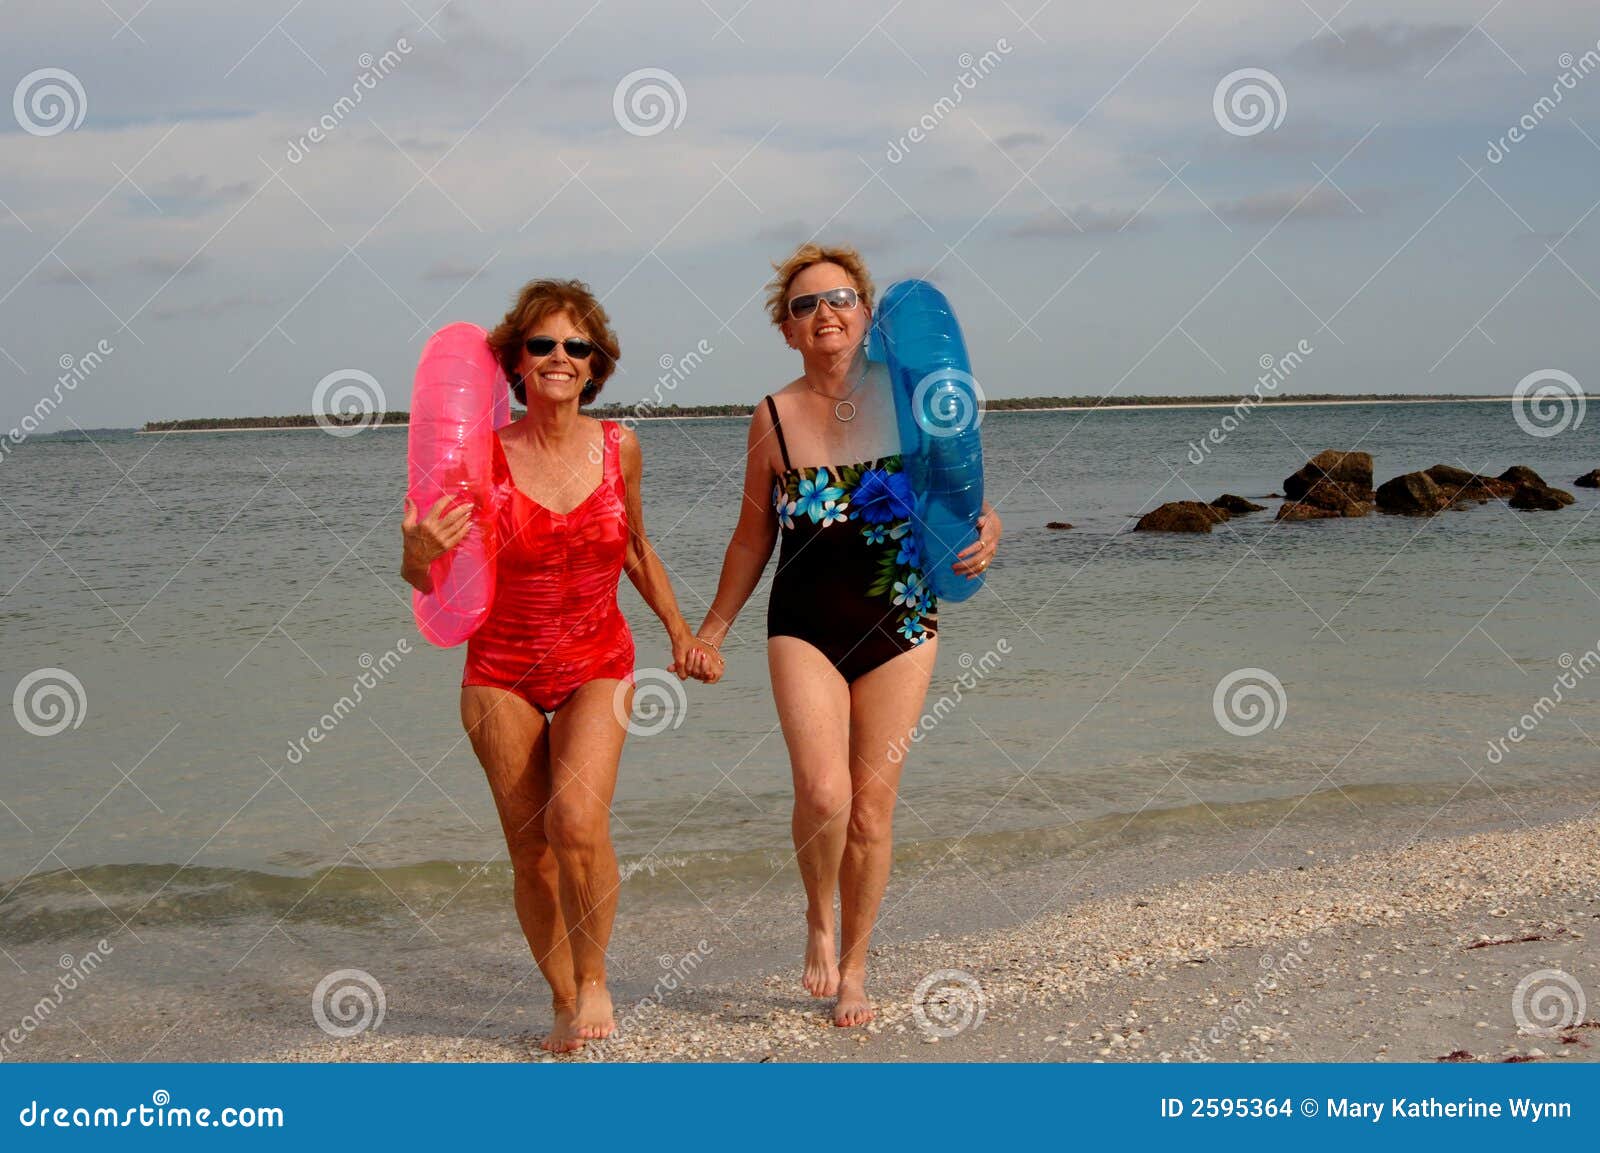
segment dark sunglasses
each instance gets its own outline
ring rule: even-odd
[[[816,311],[820,303],[826,302],[832,311],[847,311],[855,309],[860,301],[856,288],[842,287],[823,292],[798,295],[787,301],[790,318],[799,319],[809,316]]]
[[[580,338],[568,338],[560,342],[551,337],[537,336],[526,339],[525,349],[533,356],[542,357],[550,355],[559,343],[570,358],[578,360],[586,359],[593,353],[595,345],[591,342]]]

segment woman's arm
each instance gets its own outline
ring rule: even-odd
[[[646,532],[642,510],[642,453],[636,433],[623,426],[620,430],[621,464],[624,472],[629,537],[624,565],[627,575],[643,599],[665,626],[673,652],[672,668],[681,678],[691,674],[690,654],[698,644],[679,608],[666,570]]]
[[[769,560],[778,535],[777,519],[771,504],[773,476],[773,423],[766,405],[757,405],[752,417],[747,439],[746,471],[742,490],[740,515],[726,551],[715,599],[699,631],[699,636],[713,645],[720,646],[740,612],[754,591]]]
[[[425,517],[419,517],[417,506],[407,497],[402,523],[403,549],[401,576],[411,585],[425,594],[433,592],[430,570],[433,561],[458,545],[471,530],[474,507],[469,501],[452,504],[453,497],[444,495],[434,504]]]

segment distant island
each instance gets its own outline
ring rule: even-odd
[[[389,411],[381,414],[353,417],[302,415],[148,421],[139,432],[150,433],[217,431],[253,431],[365,424],[405,428],[409,422],[409,412]],[[1199,396],[1128,396],[1119,398],[1042,396],[987,399],[985,412],[1067,410],[1105,408],[1233,407],[1241,402],[1237,397]],[[591,406],[585,411],[598,418],[618,420],[729,418],[749,417],[755,407],[750,404],[694,405],[661,405],[643,401],[633,405],[613,404]],[[1424,403],[1510,401],[1512,397],[1459,394],[1321,394],[1263,397],[1251,403],[1279,405],[1386,403]]]

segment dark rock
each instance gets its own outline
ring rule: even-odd
[[[1323,508],[1341,516],[1358,517],[1367,515],[1374,508],[1375,494],[1372,489],[1359,487],[1331,480],[1325,479],[1315,484],[1300,498],[1300,502]]]
[[[1600,469],[1596,469],[1579,477],[1573,482],[1575,486],[1589,488],[1600,488]]]
[[[1446,497],[1453,503],[1468,502],[1481,503],[1490,499],[1506,499],[1515,491],[1515,483],[1497,478],[1473,473],[1455,466],[1444,464],[1437,464],[1423,471],[1445,492]]]
[[[1050,521],[1044,526],[1048,529],[1067,530],[1073,527],[1070,523],[1059,521]]]
[[[1537,487],[1548,487],[1547,482],[1534,470],[1527,466],[1518,465],[1510,467],[1497,478],[1514,485],[1531,485]]]
[[[1236,495],[1224,493],[1210,502],[1211,506],[1232,514],[1241,514],[1264,510],[1266,506],[1256,504]]]
[[[1423,470],[1438,486],[1463,487],[1472,484],[1479,475],[1456,466],[1440,463]]]
[[[1449,497],[1427,472],[1412,472],[1390,479],[1376,490],[1376,505],[1381,512],[1397,515],[1431,516],[1449,506],[1451,502]]]
[[[1299,521],[1315,519],[1335,519],[1343,516],[1340,512],[1313,505],[1296,502],[1285,502],[1279,508],[1274,518],[1278,521]]]
[[[1165,503],[1140,517],[1135,527],[1135,531],[1210,532],[1213,524],[1229,520],[1229,515],[1225,511],[1197,501],[1178,501]]]
[[[1574,502],[1572,495],[1545,485],[1520,484],[1509,500],[1510,506],[1516,509],[1530,511],[1556,511]]]
[[[1370,454],[1356,451],[1342,452],[1330,449],[1317,454],[1303,467],[1283,482],[1285,499],[1302,500],[1312,488],[1323,482],[1333,481],[1359,495],[1355,499],[1369,501],[1373,499],[1373,462]]]

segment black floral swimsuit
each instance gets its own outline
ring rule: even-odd
[[[770,395],[766,399],[786,468],[774,484],[773,503],[783,538],[768,607],[768,635],[800,638],[823,652],[848,683],[935,635],[937,602],[922,569],[917,537],[910,529],[916,503],[899,453],[856,464],[798,468],[791,466],[776,407]]]

